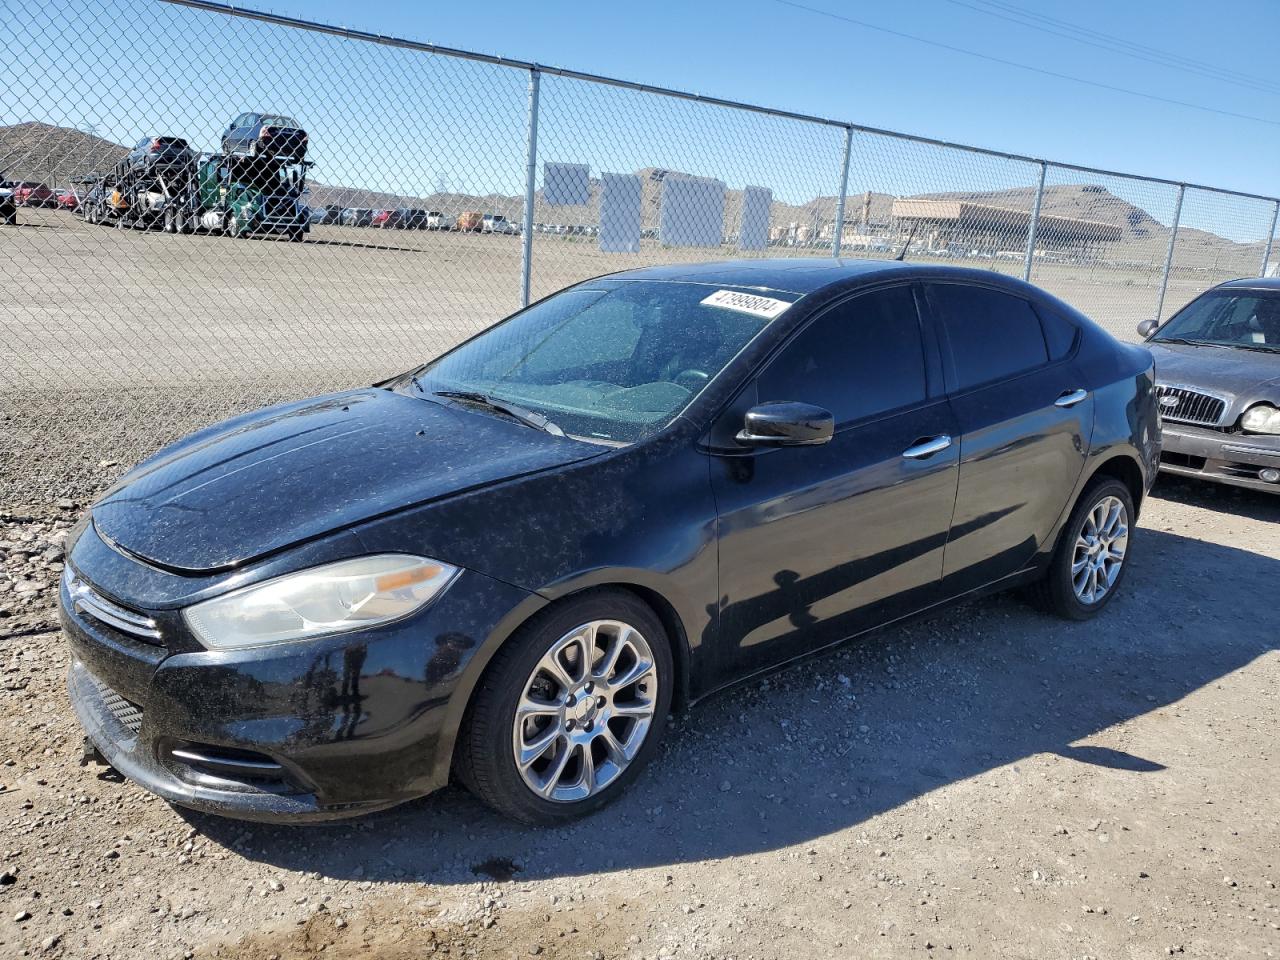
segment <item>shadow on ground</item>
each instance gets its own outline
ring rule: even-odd
[[[1280,484],[1274,494],[1175,475],[1160,474],[1151,496],[1222,513],[1228,513],[1253,519],[1280,523]]]
[[[1145,528],[1134,542],[1133,564],[1122,593],[1100,619],[1071,624],[1038,614],[1013,595],[969,603],[933,619],[881,632],[757,682],[718,695],[678,720],[656,762],[617,804],[576,825],[556,830],[528,829],[506,822],[456,788],[363,820],[328,826],[286,827],[247,824],[184,812],[203,834],[258,862],[345,879],[455,883],[487,876],[575,875],[766,852],[843,830],[938,788],[1044,752],[1133,778],[1178,772],[1178,757],[1143,757],[1080,742],[1113,725],[1174,702],[1280,646],[1265,585],[1280,579],[1280,561],[1251,552]]]

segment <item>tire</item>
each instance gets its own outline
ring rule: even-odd
[[[304,238],[304,231],[300,228],[294,228],[289,231],[288,236],[288,241],[295,243],[301,243]]]
[[[233,216],[229,218],[227,230],[228,235],[234,239],[239,239],[245,236],[245,230],[238,218]]]
[[[589,592],[539,612],[496,652],[475,692],[457,742],[453,765],[460,781],[483,802],[506,817],[529,824],[546,825],[568,822],[598,809],[620,796],[655,754],[663,735],[673,690],[674,666],[667,634],[651,608],[628,590],[610,589]],[[652,682],[641,681],[647,688],[610,685],[595,674],[596,689],[581,684],[593,676],[578,676],[576,705],[564,705],[571,698],[549,692],[556,684],[542,667],[551,651],[568,642],[563,651],[572,661],[577,632],[584,626],[601,622],[592,644],[598,670],[611,643],[618,643],[628,625],[639,633],[640,645],[626,649],[615,660],[615,680],[635,669],[642,672],[641,659],[653,665]],[[530,779],[545,779],[554,792],[586,794],[553,798],[537,792],[516,764],[517,737],[535,743],[545,736],[556,738],[528,765]],[[516,707],[528,689],[561,713],[530,717],[516,727]],[[591,751],[592,784],[604,780],[604,786],[588,787],[583,750]],[[613,713],[630,708],[632,713],[653,708],[647,721]],[[597,709],[604,692],[619,699]],[[609,740],[623,750],[614,754],[606,745]],[[633,657],[641,645],[651,656]],[[613,761],[629,754],[631,759],[619,765]],[[565,752],[569,762],[557,764]]]
[[[165,209],[163,216],[163,224],[162,229],[164,233],[173,234],[177,232],[177,218],[174,210],[170,209]]]
[[[1111,602],[1121,586],[1132,557],[1132,542],[1135,511],[1132,496],[1127,486],[1117,478],[1103,477],[1092,480],[1085,488],[1064,527],[1049,567],[1042,581],[1035,586],[1035,598],[1041,609],[1069,620],[1082,621],[1095,617]],[[1119,518],[1124,527],[1123,542],[1114,532],[1104,534],[1100,539],[1111,541],[1104,547],[1099,543],[1098,556],[1112,556],[1118,545],[1124,554],[1112,579],[1107,568],[1100,571],[1097,584],[1106,583],[1104,592],[1090,601],[1087,576],[1089,567],[1084,568],[1086,579],[1083,597],[1077,589],[1078,577],[1073,578],[1073,565],[1088,555],[1077,552],[1078,542],[1089,539],[1092,528],[1091,517],[1103,504],[1121,504],[1123,515]]]

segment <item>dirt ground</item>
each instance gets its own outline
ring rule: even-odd
[[[63,689],[66,651],[51,623],[52,588],[61,562],[60,538],[79,506],[55,504],[4,518],[0,547],[0,957],[134,958],[515,958],[789,958],[793,957],[1258,958],[1280,955],[1280,640],[1275,609],[1280,563],[1280,499],[1165,478],[1145,507],[1124,592],[1098,621],[1074,625],[1041,616],[1013,595],[971,603],[928,621],[889,630],[697,705],[677,721],[659,758],[620,803],[566,830],[529,829],[501,821],[457,788],[357,822],[306,828],[247,825],[177,810],[97,767],[79,765],[81,737]]]

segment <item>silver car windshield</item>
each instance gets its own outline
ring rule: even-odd
[[[533,305],[418,371],[417,388],[429,395],[443,391],[468,391],[515,404],[548,417],[571,435],[630,443],[668,424],[766,326],[798,298],[794,294],[678,282],[603,280],[572,288]]]
[[[1182,342],[1246,348],[1280,352],[1280,293],[1254,290],[1234,292],[1219,290],[1207,294],[1193,301],[1161,327],[1153,338],[1153,342]]]

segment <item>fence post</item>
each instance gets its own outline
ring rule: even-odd
[[[1040,169],[1037,189],[1034,200],[1028,230],[1023,277],[1024,281],[1029,282],[1031,277],[1034,253],[1037,240],[1039,221],[1046,180],[1047,165],[1045,161],[1039,161]]]
[[[1280,200],[1277,200],[1273,208],[1273,216],[1267,238],[1259,277],[1265,277],[1266,275],[1272,250],[1273,240],[1277,224],[1277,217],[1280,216]]]
[[[835,221],[833,233],[832,255],[835,259],[840,257],[841,251],[847,192],[853,131],[852,126],[847,126],[839,192],[837,198],[835,212]]]
[[[529,70],[527,145],[525,195],[521,236],[522,240],[521,285],[521,307],[529,306],[530,298],[531,276],[531,260],[533,237],[533,226],[537,165],[537,139],[539,116],[540,69],[534,67]]]
[[[1154,319],[1159,323],[1162,317],[1163,305],[1165,298],[1171,270],[1185,189],[1185,184],[1179,184],[1178,192],[1170,232],[1170,237]]]

